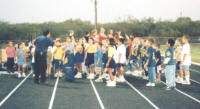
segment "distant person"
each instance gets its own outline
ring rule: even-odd
[[[86,32],[84,37],[87,42],[88,42],[90,34],[89,32]]]
[[[16,51],[17,62],[18,68],[18,78],[25,77],[26,77],[25,72],[25,55],[26,51],[24,49],[24,45],[25,44],[21,43],[18,45],[18,49]]]
[[[181,83],[187,85],[188,85],[192,84],[190,82],[190,71],[189,71],[191,63],[191,54],[189,40],[190,40],[189,36],[183,36],[182,40],[183,44],[183,46],[181,56],[182,59],[181,62],[183,72],[185,75],[185,80]]]
[[[105,30],[106,29],[102,28],[101,27],[98,39],[99,42],[103,42],[101,41],[104,40],[108,37],[105,35]]]
[[[167,47],[168,47],[166,51],[165,52],[165,57],[164,64],[166,64],[165,69],[166,73],[165,71],[166,85],[167,85],[166,90],[170,90],[174,89],[176,85],[175,80],[176,63],[176,59],[174,58],[175,56],[175,51],[174,47],[175,41],[173,39],[169,39],[167,43]]]
[[[14,72],[14,61],[15,51],[15,47],[13,47],[13,42],[11,41],[8,42],[8,47],[6,48],[7,60],[7,70],[9,74],[15,73]]]
[[[147,48],[148,46],[147,52],[148,58],[146,63],[145,68],[148,68],[148,72],[149,82],[145,85],[147,86],[154,87],[155,86],[156,78],[156,68],[155,70],[156,65],[156,61],[155,54],[156,50],[155,49],[154,50],[152,46],[154,42],[154,40],[153,39],[149,39],[148,41],[147,39]]]
[[[113,29],[110,29],[108,34],[108,38],[114,38],[113,33]]]
[[[91,33],[90,39],[91,37],[95,42],[97,39],[96,40],[97,36],[97,30],[95,29],[93,29]]]
[[[38,37],[35,42],[35,47],[36,45],[35,52],[35,68],[34,70],[35,74],[35,78],[34,82],[37,84],[39,84],[39,80],[39,76],[41,76],[41,81],[40,81],[42,84],[46,84],[46,74],[45,76],[46,72],[45,74],[47,67],[47,50],[49,46],[53,46],[54,44],[54,42],[50,39],[49,39],[51,35],[49,30],[47,30],[43,32],[43,35]]]
[[[55,68],[56,70],[55,77],[62,77],[62,74],[61,71],[62,73],[61,69],[62,65],[62,61],[64,57],[64,48],[62,47],[60,39],[58,39],[57,41],[56,39],[55,48],[53,53],[54,59]]]

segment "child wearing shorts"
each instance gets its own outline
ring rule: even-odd
[[[188,85],[192,84],[190,82],[190,73],[189,69],[190,71],[191,59],[191,54],[190,49],[189,38],[190,40],[189,36],[183,36],[182,39],[183,45],[183,49],[181,55],[181,63],[183,72],[185,75],[185,80],[181,83],[183,84]]]
[[[18,78],[25,77],[26,76],[25,73],[25,65],[24,67],[25,63],[25,56],[26,50],[25,52],[23,43],[21,43],[18,45],[19,47],[16,51],[17,62],[18,68]]]
[[[55,76],[56,77],[62,77],[62,73],[60,72],[62,72],[61,65],[62,67],[62,62],[64,54],[64,49],[61,45],[61,41],[59,40],[60,39],[56,40],[56,47],[54,49],[54,54],[53,52],[54,58],[54,62],[56,71]]]
[[[97,42],[96,44],[97,48],[97,51],[94,56],[94,58],[95,72],[100,76],[94,81],[97,82],[103,82],[102,75],[102,70],[103,64],[102,60],[103,56],[102,49],[101,51],[102,44]]]
[[[96,53],[97,49],[94,43],[94,39],[90,38],[89,39],[89,45],[86,49],[87,57],[85,63],[85,64],[89,69],[90,73],[88,77],[86,78],[89,79],[94,79],[95,78],[94,71],[94,54]]]

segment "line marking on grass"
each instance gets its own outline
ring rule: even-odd
[[[141,96],[149,103],[156,109],[159,109],[159,107],[158,107],[151,101],[144,95],[138,90],[130,83],[127,81],[125,82],[134,90]]]
[[[105,108],[102,101],[96,88],[95,85],[94,85],[92,80],[90,80],[90,82],[92,86],[96,96],[99,102],[101,109],[105,109]]]
[[[190,79],[191,81],[196,83],[200,85],[200,82],[196,81],[197,80]]]
[[[200,103],[200,99],[199,101],[197,98],[195,98],[188,94],[176,88],[175,89],[176,91],[184,95],[197,102]],[[161,82],[166,85],[166,83],[162,81]]]
[[[29,73],[16,87],[3,99],[0,103],[0,107],[7,101],[10,96],[12,96],[13,93],[23,84],[32,73]]]
[[[48,109],[52,109],[54,100],[55,98],[56,91],[59,80],[59,77],[57,77],[55,85],[53,91],[49,105]]]

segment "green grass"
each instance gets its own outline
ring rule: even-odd
[[[191,48],[191,53],[192,61],[195,62],[200,63],[200,44],[190,44]],[[167,45],[161,45],[160,52],[161,50],[162,55],[164,55],[164,53],[167,47],[165,46]]]

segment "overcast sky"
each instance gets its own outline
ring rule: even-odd
[[[93,0],[0,0],[0,20],[9,22],[13,23],[32,22],[32,23],[39,22],[39,23],[43,22],[54,21],[58,22],[66,20],[71,18],[76,19],[78,18],[84,20],[88,20],[94,23],[94,5]],[[119,20],[119,17],[124,18],[130,15],[135,17],[139,19],[146,17],[153,17],[158,20],[158,19],[169,20],[174,20],[180,16],[181,11],[183,16],[188,16],[195,20],[200,20],[200,0],[98,0],[98,16],[99,22],[103,23],[108,22],[113,22]]]

